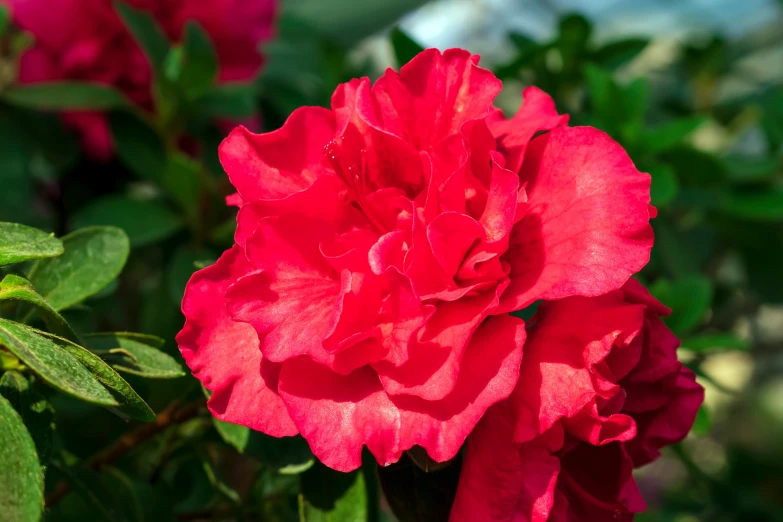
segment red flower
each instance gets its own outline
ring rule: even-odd
[[[535,522],[612,522],[632,519],[632,514],[645,508],[630,471],[659,457],[661,447],[681,441],[688,433],[703,398],[703,389],[696,383],[694,374],[676,360],[678,341],[657,316],[670,313],[635,280],[630,280],[622,289],[597,298],[574,297],[541,305],[527,343],[519,383],[511,397],[490,410],[470,437],[458,491],[451,515],[452,522],[477,520]]]
[[[152,107],[151,74],[149,63],[116,13],[113,0],[0,0],[12,7],[14,22],[35,37],[35,45],[23,55],[19,79],[23,83],[71,80],[105,83],[120,89],[137,104],[148,109]],[[171,41],[181,41],[186,21],[195,20],[206,30],[215,45],[220,62],[219,81],[246,81],[254,78],[262,63],[262,57],[257,50],[259,43],[270,38],[273,30],[272,24],[277,5],[276,0],[247,1],[243,0],[126,0],[133,6],[150,12]],[[65,115],[66,122],[80,132],[86,150],[97,159],[107,159],[111,156],[113,147],[107,121],[103,114],[92,112],[72,112]]]
[[[396,461],[404,450],[419,444],[438,462],[452,458],[488,407],[511,394],[518,377],[525,333],[523,321],[506,314],[538,299],[601,294],[619,287],[647,261],[652,241],[648,176],[639,173],[621,148],[606,135],[592,128],[568,128],[549,97],[535,88],[526,90],[524,107],[509,121],[491,106],[501,83],[468,52],[427,50],[397,72],[390,70],[372,86],[367,78],[340,85],[332,98],[332,110],[308,107],[295,111],[280,130],[259,136],[239,127],[221,145],[221,160],[239,194],[230,200],[240,207],[235,247],[214,266],[193,276],[182,304],[188,322],[178,339],[182,353],[198,378],[215,391],[209,405],[217,417],[276,435],[303,434],[318,458],[337,470],[357,468],[363,444],[385,465]],[[233,343],[234,330],[246,332],[249,323],[259,335],[257,345]],[[265,408],[241,401],[263,387]],[[252,365],[238,364],[243,357],[254,360]],[[283,405],[291,418],[280,419]]]

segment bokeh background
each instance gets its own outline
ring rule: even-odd
[[[783,72],[783,2],[772,0],[373,0],[283,0],[276,38],[264,45],[267,62],[249,94],[266,130],[276,129],[297,106],[327,105],[336,84],[358,76],[377,77],[386,67],[402,65],[422,47],[462,47],[482,55],[482,65],[493,70],[505,83],[497,104],[510,114],[519,107],[523,87],[535,84],[554,97],[560,111],[572,114],[572,123],[603,128],[626,148],[639,169],[652,174],[656,240],[651,262],[639,276],[673,312],[666,322],[684,340],[680,358],[695,370],[708,394],[689,438],[639,473],[640,483],[651,508],[637,519],[648,522],[783,522]],[[60,234],[88,225],[116,225],[126,230],[131,240],[132,254],[119,281],[65,315],[80,331],[136,331],[163,336],[168,354],[180,358],[173,339],[183,322],[178,306],[187,280],[196,268],[210,263],[232,242],[233,211],[222,202],[230,190],[214,151],[225,130],[197,128],[199,151],[179,159],[182,172],[200,171],[195,190],[185,174],[167,181],[149,174],[173,164],[142,124],[119,121],[114,129],[119,154],[108,163],[96,163],[82,155],[74,137],[49,113],[5,103],[0,108],[0,221],[20,222]],[[132,481],[146,518],[134,518],[115,505],[116,520],[393,520],[368,473],[357,490],[355,479],[335,476],[312,460],[301,440],[278,441],[256,434],[238,437],[199,416],[172,426],[112,464]],[[96,407],[53,396],[57,414],[57,449],[69,464],[85,459],[129,429],[128,423]],[[157,412],[174,401],[198,398],[202,392],[196,380],[189,376],[163,381],[130,381]],[[47,514],[49,520],[92,520],[96,512],[88,496],[77,491],[58,502]],[[300,519],[302,500],[322,514]],[[191,190],[204,194],[196,208],[186,194]],[[62,477],[52,468],[49,487]]]

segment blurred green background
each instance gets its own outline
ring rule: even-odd
[[[690,438],[638,473],[640,484],[651,508],[637,519],[649,522],[783,522],[783,94],[783,3],[770,0],[559,0],[372,0],[285,0],[276,39],[263,46],[268,60],[259,78],[217,111],[226,116],[243,113],[242,104],[260,108],[265,130],[277,129],[295,107],[327,104],[336,85],[357,76],[377,77],[385,67],[404,63],[423,47],[462,47],[483,55],[482,65],[493,70],[505,83],[497,104],[510,115],[519,107],[523,87],[535,84],[554,97],[560,111],[571,113],[573,125],[593,125],[606,131],[624,146],[640,170],[652,174],[656,240],[651,261],[639,277],[675,312],[666,321],[684,342],[680,358],[695,370],[708,394]],[[200,145],[193,156],[170,150],[146,123],[122,112],[111,116],[118,157],[109,164],[96,164],[81,156],[73,136],[59,126],[56,117],[28,105],[3,102],[0,115],[0,221],[15,221],[62,234],[89,225],[115,225],[127,231],[133,249],[120,279],[105,290],[64,314],[77,331],[135,331],[164,337],[168,354],[180,360],[173,338],[184,322],[178,307],[188,277],[198,267],[211,263],[232,241],[233,211],[222,202],[230,190],[215,153],[223,134],[194,115],[187,127]],[[290,520],[367,521],[393,520],[380,499],[373,472],[341,476],[313,462],[302,439],[279,441],[191,414],[114,461],[112,471],[83,479],[108,489],[130,487],[144,514],[129,515],[123,495],[99,495],[116,520]],[[68,469],[133,427],[108,412],[52,394],[56,412],[58,464],[46,473],[49,491]],[[200,400],[202,392],[196,380],[189,376],[170,380],[127,379],[157,413],[175,401]],[[49,520],[94,520],[96,499],[78,488],[50,509]]]

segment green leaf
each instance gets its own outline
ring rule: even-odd
[[[699,436],[707,434],[710,430],[712,421],[710,412],[706,404],[702,404],[698,411],[693,425],[691,430],[694,434]]]
[[[186,23],[183,51],[184,55],[182,69],[178,79],[178,83],[183,91],[186,100],[194,100],[209,92],[215,85],[219,71],[218,58],[215,48],[205,30],[193,20]]]
[[[114,406],[118,404],[111,395],[74,357],[47,338],[37,334],[21,324],[0,318],[0,342],[34,372],[45,381],[57,389],[87,402],[108,406]]]
[[[122,415],[139,420],[149,422],[154,421],[156,417],[155,413],[147,404],[124,379],[98,356],[81,346],[67,340],[41,332],[36,332],[41,335],[47,337],[66,351],[83,365],[112,395],[118,404],[116,410]]]
[[[731,155],[721,159],[729,177],[736,182],[754,182],[770,178],[783,168],[779,159],[774,157],[759,157],[736,155]]]
[[[38,261],[31,270],[28,278],[39,293],[43,297],[58,311],[73,305],[100,291],[119,275],[127,259],[129,251],[129,243],[127,235],[121,229],[109,227],[92,227],[76,231],[62,238],[65,251],[60,257]]]
[[[63,81],[64,82],[51,82],[13,87],[3,92],[2,99],[10,104],[40,110],[107,110],[121,108],[126,106],[130,103],[121,92],[109,86],[101,84]]]
[[[8,371],[0,379],[0,393],[14,408],[21,417],[34,442],[40,463],[45,466],[48,462],[52,451],[52,443],[55,426],[54,421],[54,409],[41,394],[32,388],[28,380],[20,373],[13,371]]]
[[[251,431],[244,453],[265,465],[284,474],[297,474],[307,470],[314,465],[315,460],[307,442],[300,436],[275,438],[256,431]]]
[[[144,522],[144,510],[138,497],[133,482],[121,472],[113,468],[104,467],[98,472],[81,467],[68,468],[62,465],[58,465],[57,470],[64,474],[68,483],[72,486],[74,494],[68,496],[57,508],[62,518],[68,520],[94,520],[104,522]]]
[[[15,300],[30,303],[36,307],[48,329],[54,333],[65,338],[78,342],[78,337],[68,324],[64,318],[52,308],[50,304],[38,294],[28,280],[12,274],[8,274],[0,283],[0,300]]]
[[[682,341],[682,347],[695,352],[704,353],[722,350],[734,350],[747,351],[750,345],[748,341],[727,333],[719,333],[717,334],[704,334],[688,337]]]
[[[37,522],[42,518],[44,504],[43,491],[43,477],[34,442],[19,415],[6,398],[0,397],[0,469],[0,512],[5,520],[17,522]]]
[[[10,13],[9,11],[9,7],[5,5],[0,5],[0,36],[4,36],[10,25],[11,19]]]
[[[119,16],[140,46],[149,60],[157,78],[159,79],[164,66],[169,47],[168,39],[155,20],[152,14],[142,9],[137,9],[122,1],[117,1],[115,5]]]
[[[73,228],[81,228],[100,225],[117,227],[125,231],[133,248],[163,240],[177,232],[183,225],[182,218],[158,202],[136,200],[120,195],[111,195],[98,200],[80,210],[72,219]]]
[[[649,40],[638,38],[630,38],[612,42],[602,47],[593,53],[592,60],[605,67],[612,69],[618,68],[628,63],[638,56],[649,44]]]
[[[215,254],[210,251],[185,247],[177,250],[174,254],[168,265],[166,274],[169,293],[174,302],[179,303],[182,301],[186,285],[193,273],[197,270],[196,263],[204,260],[215,259]]]
[[[159,182],[162,178],[167,163],[165,147],[157,132],[144,121],[135,115],[123,112],[118,112],[110,115],[109,120],[114,142],[119,159],[128,169],[140,178]]]
[[[708,121],[707,117],[697,115],[673,121],[656,128],[647,130],[644,137],[645,150],[650,153],[658,153],[666,151],[680,144],[692,133],[699,127]]]
[[[406,64],[418,54],[425,49],[397,26],[391,30],[390,37],[391,43],[394,51],[398,67]]]
[[[32,260],[60,256],[64,251],[62,242],[51,235],[37,229],[14,223],[0,222],[0,266]]]
[[[721,206],[721,210],[727,214],[747,220],[776,222],[783,221],[783,190],[777,189],[766,189],[753,192],[732,192],[727,194],[724,202]]]
[[[709,279],[701,275],[693,275],[680,278],[672,281],[660,279],[655,282],[650,289],[651,293],[664,304],[672,309],[671,315],[663,319],[664,321],[676,335],[682,335],[696,327],[702,320],[711,306],[713,290]]]
[[[248,427],[219,420],[213,417],[212,419],[214,427],[224,441],[235,448],[240,453],[244,452],[248,442],[250,434],[250,430]]]
[[[665,164],[657,164],[652,166],[648,169],[652,179],[651,190],[651,203],[658,207],[666,207],[673,201],[677,194],[679,189],[679,182],[673,169]]]
[[[251,117],[256,111],[256,92],[253,84],[239,83],[229,83],[218,86],[199,99],[194,108],[200,115],[211,118],[223,118],[235,120],[239,120]]]
[[[185,154],[176,153],[170,156],[164,171],[162,184],[169,194],[180,206],[188,217],[193,220],[197,219],[199,213],[203,179],[202,174],[202,165]]]
[[[340,482],[346,482],[348,487],[339,497],[335,499],[332,505],[327,507],[319,507],[311,503],[308,496],[304,495],[299,502],[303,502],[304,521],[309,522],[366,522],[368,519],[367,515],[368,511],[367,494],[363,473],[355,472],[340,477]],[[321,484],[321,489],[330,489],[330,483],[335,478],[330,474],[322,478],[329,481]],[[308,473],[314,472],[316,466],[301,476],[304,482]],[[306,491],[304,483],[302,491]]]
[[[407,454],[396,463],[386,467],[378,466],[378,475],[383,492],[393,512],[399,520],[410,520],[434,522],[447,522],[456,491],[461,467],[461,457],[457,456],[450,465],[436,471],[425,472],[410,460]]]
[[[85,347],[104,356],[105,360],[118,371],[137,375],[148,378],[168,379],[182,377],[185,373],[179,363],[167,354],[151,346],[137,340],[138,338],[120,333],[103,333],[84,336]]]

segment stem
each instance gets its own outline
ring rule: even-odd
[[[95,471],[99,471],[101,467],[113,463],[132,449],[173,425],[182,423],[196,416],[203,405],[203,400],[197,400],[181,405],[178,401],[174,401],[161,412],[152,423],[143,424],[124,434],[114,443],[95,454],[87,462],[87,467]],[[71,491],[70,484],[60,480],[46,499],[46,506],[51,508]]]

